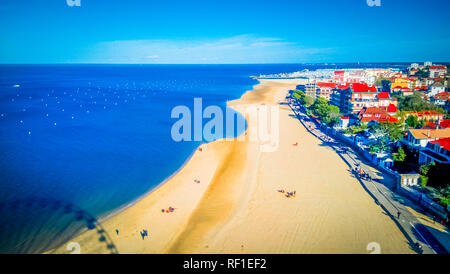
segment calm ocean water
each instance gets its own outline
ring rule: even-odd
[[[227,100],[237,99],[257,82],[249,77],[255,75],[297,71],[303,69],[346,67],[351,65],[328,66],[281,64],[277,65],[122,65],[0,66],[0,253],[39,253],[61,244],[89,225],[89,218],[99,218],[130,203],[152,189],[177,170],[198,147],[200,142],[174,142],[170,135],[172,124],[176,121],[170,117],[172,108],[178,105],[193,106],[193,97],[203,97],[203,106],[218,105],[225,109]],[[381,65],[364,65],[376,67]]]

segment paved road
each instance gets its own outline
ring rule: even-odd
[[[403,203],[413,203],[405,198],[395,193],[391,188],[395,188],[396,185],[393,179],[389,187],[381,183],[375,182],[371,179],[379,177],[374,172],[372,168],[361,161],[359,156],[352,148],[345,145],[326,134],[319,129],[314,122],[312,122],[306,114],[296,109],[290,104],[292,110],[305,128],[311,133],[335,150],[338,154],[349,166],[358,180],[365,189],[372,197],[377,204],[381,206],[387,215],[394,221],[410,243],[412,249],[419,253],[428,254],[448,254],[442,246],[431,234],[404,205]],[[416,248],[414,244],[418,243],[422,246],[422,250]],[[385,172],[377,171],[385,176]],[[389,179],[391,175],[387,175]]]

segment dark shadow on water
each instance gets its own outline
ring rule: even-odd
[[[37,197],[29,197],[25,199],[7,201],[0,203],[0,254],[43,253],[52,250],[64,244],[80,232],[87,230],[96,230],[99,235],[98,241],[104,243],[104,250],[114,254],[119,253],[111,238],[96,218],[88,212],[72,203],[59,200]]]

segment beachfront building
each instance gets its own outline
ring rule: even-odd
[[[444,78],[447,73],[447,66],[445,65],[434,65],[429,67],[430,75],[431,78]]]
[[[336,83],[323,82],[319,82],[317,83],[316,84],[316,98],[321,97],[329,101],[333,92],[337,85]]]
[[[313,97],[311,98],[316,98],[317,91],[317,87],[316,82],[312,80],[313,81],[309,81],[306,85],[305,83],[305,94],[308,96]]]
[[[372,107],[388,107],[392,104],[396,106],[398,101],[394,98],[392,98],[388,92],[378,92],[374,86],[370,86],[366,84],[355,83],[351,84],[350,88],[344,91],[344,99],[345,103],[342,109],[344,113],[351,113],[355,114],[359,113],[362,109]]]
[[[350,84],[350,88],[344,91],[344,100],[345,102],[341,109],[345,113],[358,113],[364,108],[377,106],[378,100],[377,96],[378,92],[374,86],[369,86],[366,84],[356,83]]]
[[[435,162],[443,164],[450,164],[450,138],[442,138],[437,140],[429,142],[425,148],[420,150],[419,155],[419,164],[428,164],[432,162]]]
[[[330,104],[337,106],[340,108],[341,112],[343,112],[344,106],[345,106],[348,99],[347,96],[348,98],[347,92],[348,94],[350,88],[350,84],[343,84],[339,85],[338,83],[330,96]]]
[[[409,129],[406,136],[401,141],[410,148],[414,150],[420,150],[427,147],[428,143],[434,141],[445,138],[450,138],[450,128],[444,129]]]
[[[358,114],[358,118],[361,123],[364,123],[370,126],[371,125],[378,123],[398,123],[399,121],[398,119],[393,116],[394,115],[395,115],[397,109],[396,109],[395,105],[392,104],[388,107],[370,107],[362,109]]]
[[[397,106],[397,102],[396,98],[392,98],[388,92],[379,92],[376,88],[365,83],[348,83],[344,85],[337,85],[333,91],[330,96],[330,104],[334,105],[339,107],[342,113],[347,114],[358,114],[362,109],[372,107],[379,107],[387,109],[391,105]]]

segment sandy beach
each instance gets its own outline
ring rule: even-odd
[[[247,118],[249,107],[272,105],[280,107],[279,148],[274,152],[263,152],[259,141],[250,141],[249,134],[244,135],[244,140],[220,140],[201,146],[182,169],[161,186],[129,208],[101,223],[120,253],[344,253],[370,253],[365,249],[370,242],[379,243],[382,253],[414,253],[409,246],[407,240],[396,225],[373,200],[351,173],[343,160],[331,149],[306,131],[293,114],[289,106],[281,105],[288,91],[298,84],[299,80],[261,80],[260,84],[237,100],[228,103]],[[103,242],[99,242],[97,231],[87,231],[71,240],[80,244],[81,253],[109,253]],[[288,198],[277,190],[296,191],[295,197]],[[65,245],[49,253],[67,253]],[[148,229],[148,236],[143,240],[139,232]],[[247,133],[257,126],[249,120]],[[173,207],[174,211],[168,214],[161,211]]]

